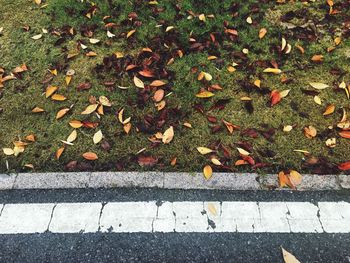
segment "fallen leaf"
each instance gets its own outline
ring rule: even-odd
[[[165,145],[166,144],[170,143],[173,139],[174,135],[174,131],[173,126],[169,126],[171,127],[167,129],[164,133],[162,137],[162,141]]]
[[[98,131],[94,134],[93,139],[94,144],[98,144],[103,138],[103,135],[101,130]]]
[[[279,69],[277,68],[276,68],[267,68],[262,72],[267,73],[279,74],[283,72]]]
[[[203,169],[203,173],[206,180],[208,180],[212,177],[212,173],[213,173],[212,169],[210,165],[206,165]]]
[[[273,90],[270,95],[271,101],[271,106],[273,106],[279,103],[281,100],[282,99],[281,94],[278,90]]]
[[[335,105],[331,104],[327,106],[323,114],[325,116],[329,115],[333,113],[334,113],[335,109]]]
[[[72,132],[68,137],[66,141],[69,143],[71,143],[76,140],[77,136],[77,132],[78,131],[74,130]]]
[[[49,86],[50,87],[47,87],[45,95],[47,99],[48,98],[57,91],[58,87],[54,86]]]
[[[87,152],[83,154],[83,158],[85,158],[87,160],[91,160],[91,161],[99,159],[98,158],[98,157],[96,153],[92,152]]]
[[[59,110],[56,115],[56,118],[57,120],[63,117],[69,112],[70,108],[66,108]]]
[[[92,104],[88,106],[87,107],[82,113],[81,111],[81,114],[86,115],[90,114],[96,111],[96,110],[98,106],[98,104]]]
[[[13,153],[15,153],[13,149],[9,148],[3,148],[3,151],[5,155],[10,156],[15,154]]]
[[[267,32],[267,29],[265,28],[261,28],[259,32],[259,37],[260,39],[264,38]]]
[[[64,96],[60,94],[53,94],[51,97],[52,100],[57,101],[65,101],[67,98]]]
[[[350,170],[350,161],[349,161],[342,163],[338,165],[338,168],[343,171],[347,171]]]
[[[304,128],[304,133],[307,138],[311,139],[315,137],[316,137],[317,133],[316,127],[315,129],[313,126],[309,126]]]
[[[144,89],[144,84],[142,80],[135,76],[134,77],[134,83],[136,87]]]
[[[79,128],[83,126],[83,123],[81,121],[77,120],[71,120],[69,123],[70,126],[76,129],[77,128]]]
[[[201,98],[209,98],[215,95],[214,93],[207,91],[201,91],[200,93],[196,94],[196,97]]]
[[[158,89],[155,93],[153,97],[153,100],[156,102],[160,102],[164,97],[165,92],[164,91],[163,89]]]
[[[329,87],[329,85],[323,83],[315,82],[310,82],[309,84],[314,88],[320,90],[324,89]]]
[[[350,131],[343,131],[339,132],[339,135],[343,138],[350,139]]]
[[[60,158],[60,157],[64,151],[65,149],[66,148],[62,147],[57,150],[55,156],[56,154],[56,159],[59,160]]]
[[[209,148],[205,147],[197,147],[198,152],[203,155],[205,155],[213,152],[213,150]]]
[[[285,263],[299,263],[301,262],[297,259],[296,258],[296,257],[289,252],[287,251],[282,247],[281,246],[283,258]]]

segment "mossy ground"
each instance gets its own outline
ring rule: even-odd
[[[6,160],[10,171],[23,171],[26,164],[33,164],[35,171],[61,171],[70,160],[83,161],[82,152],[91,151],[98,153],[99,160],[92,163],[94,170],[114,170],[118,161],[124,163],[124,170],[143,170],[134,160],[137,152],[143,148],[147,148],[146,153],[159,157],[159,164],[151,169],[167,171],[197,171],[211,161],[197,152],[196,147],[209,145],[218,140],[232,148],[232,169],[236,171],[251,171],[250,166],[234,167],[234,161],[240,158],[234,143],[245,140],[251,143],[254,150],[253,155],[262,161],[273,165],[258,171],[262,173],[291,169],[308,172],[304,165],[304,155],[293,151],[297,149],[307,150],[316,157],[326,157],[333,163],[348,161],[350,151],[350,141],[339,137],[336,131],[327,132],[328,126],[337,124],[342,116],[342,108],[349,109],[349,101],[343,92],[334,92],[333,87],[321,92],[322,106],[315,104],[312,96],[306,96],[301,89],[311,89],[308,82],[322,82],[333,86],[343,81],[350,83],[350,39],[342,38],[341,44],[332,52],[326,52],[327,48],[334,45],[334,38],[340,34],[337,23],[319,26],[320,36],[317,40],[309,41],[295,39],[280,21],[280,17],[292,11],[308,10],[306,15],[311,22],[322,19],[328,12],[325,1],[316,1],[307,5],[300,3],[289,3],[277,5],[271,1],[246,1],[240,4],[239,15],[233,19],[229,10],[232,3],[241,1],[179,1],[159,1],[158,6],[165,9],[155,17],[147,1],[96,1],[99,8],[95,16],[89,19],[84,15],[90,3],[73,0],[46,1],[44,9],[28,0],[3,0],[0,9],[0,27],[4,27],[0,42],[0,67],[10,70],[24,63],[30,68],[21,79],[6,82],[0,104],[3,111],[0,115],[0,148],[12,147],[12,142],[34,133],[37,141],[30,143],[25,152],[16,157],[6,156],[0,151],[0,171],[7,171]],[[145,113],[156,114],[156,110],[151,102],[142,109],[128,107],[127,101],[136,99],[138,90],[133,86],[131,78],[117,78],[117,85],[132,87],[126,91],[115,88],[112,92],[105,87],[95,70],[96,65],[103,63],[103,58],[117,51],[127,54],[135,54],[165,29],[157,26],[161,20],[167,26],[175,26],[179,42],[186,45],[190,32],[197,39],[207,37],[209,33],[223,30],[224,21],[231,21],[239,33],[239,41],[233,44],[228,41],[223,43],[229,48],[186,54],[167,68],[176,73],[168,105],[178,107],[185,114],[182,120],[191,123],[193,128],[189,129],[180,125],[176,127],[174,140],[170,144],[152,148],[147,135],[133,131],[129,135],[125,134],[115,115],[119,109],[125,108],[125,115],[140,120]],[[90,95],[97,96],[105,95],[113,102],[113,107],[101,118],[99,127],[112,147],[108,153],[92,142],[92,137],[96,130],[78,129],[78,137],[73,146],[69,146],[58,161],[54,154],[73,129],[67,123],[72,119],[81,119],[80,112],[87,106]],[[243,137],[238,130],[231,135],[225,130],[213,134],[205,117],[192,108],[195,103],[202,103],[207,110],[214,100],[231,98],[223,111],[214,110],[211,114],[240,126],[240,130],[251,128],[262,129],[274,128],[276,132],[273,143],[261,136],[255,139]],[[280,60],[285,76],[294,81],[283,85],[280,80],[281,76],[263,74],[261,68],[249,73],[239,68],[231,74],[225,69],[235,59],[229,54],[240,51],[244,48],[249,49],[248,60],[252,62],[259,60]],[[44,98],[43,92],[48,85],[42,84],[50,68],[66,63],[76,72],[70,85],[66,86],[64,80],[65,73],[60,71],[50,84],[60,86],[60,92],[69,98],[64,102],[54,102]],[[124,22],[130,12],[136,12],[142,24],[132,38],[118,37],[111,40],[107,38],[102,18],[109,15],[117,25]],[[83,25],[97,25],[94,37],[101,40],[102,44],[88,46],[99,55],[92,58],[81,55],[67,62],[66,54],[75,50],[78,40],[84,39],[78,29]],[[191,71],[194,66],[213,75],[213,83],[217,83],[224,88],[211,99],[202,101],[194,96],[203,85]],[[243,89],[240,81],[253,81],[257,78],[261,79],[263,87],[270,90],[280,90],[291,89],[290,94],[274,107],[269,106],[269,93],[265,94],[256,89]],[[78,33],[66,39],[62,45],[55,45],[57,38],[48,33],[38,40],[32,40],[31,36],[42,33],[43,28],[51,31],[66,25],[73,26]],[[279,45],[284,35],[293,47],[293,52],[281,59],[271,48]],[[215,18],[210,18],[204,23],[196,19],[188,20],[186,9],[198,14],[214,14]],[[303,127],[313,125],[321,135],[311,140],[304,136]],[[61,120],[55,120],[56,111],[74,104],[74,110]],[[254,112],[249,114],[240,98],[248,95],[253,100]],[[206,58],[214,53],[224,60],[224,66],[220,67]],[[93,83],[91,90],[78,92],[75,86],[86,81]],[[327,104],[337,105],[335,113],[326,117],[322,114]],[[330,149],[325,144],[325,140],[331,137],[337,137],[337,147]],[[322,54],[325,61],[321,64],[311,63],[310,58],[316,54]],[[117,27],[114,32],[117,36],[134,28],[125,25]],[[267,36],[259,41],[258,32],[263,27],[268,29]],[[31,112],[34,106],[45,108],[45,114],[35,114]],[[289,134],[282,131],[283,125],[297,125]],[[182,18],[177,17],[176,4],[182,5]],[[258,24],[254,26],[247,23],[246,18],[250,15]],[[305,54],[301,54],[294,46],[298,43],[305,48]],[[345,73],[339,76],[330,73],[334,67]],[[290,23],[305,23],[304,19],[294,18]],[[266,157],[260,152],[273,151],[273,157]],[[171,167],[170,162],[175,156],[178,163]],[[260,12],[252,13],[252,7],[260,7]],[[31,26],[29,32],[22,30],[23,25]],[[98,121],[97,117],[91,117],[91,121]]]

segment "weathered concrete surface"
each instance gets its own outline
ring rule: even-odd
[[[206,180],[201,173],[177,173],[173,172],[169,173],[157,172],[74,172],[70,173],[36,173],[4,174],[0,174],[0,190],[21,189],[54,189],[77,188],[145,188],[182,189],[207,189],[230,190],[258,190],[275,189],[279,187],[277,175],[273,174],[269,175],[260,175],[253,173],[214,173],[210,180]],[[297,190],[313,190],[317,191],[332,190],[350,189],[350,175],[309,175],[303,175],[301,184],[297,186]]]

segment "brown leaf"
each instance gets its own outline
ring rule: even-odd
[[[158,162],[158,158],[152,157],[154,156],[149,156],[139,155],[138,158],[138,164],[143,167],[144,166],[153,166],[157,164]]]
[[[83,82],[85,83],[80,83],[77,87],[77,89],[78,91],[87,90],[91,88],[92,86],[92,84],[88,82]]]

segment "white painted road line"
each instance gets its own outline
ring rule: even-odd
[[[148,202],[111,202],[104,204],[99,202],[87,203],[58,203],[30,204],[0,204],[0,234],[21,234],[50,232],[55,233],[80,233],[103,232],[127,233],[140,232],[146,233],[153,232],[226,232],[261,233],[350,233],[350,203],[344,202],[320,202],[316,205],[308,202],[188,202],[164,202],[160,204],[155,201]]]

